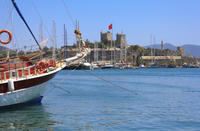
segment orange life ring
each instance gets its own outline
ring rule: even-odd
[[[6,41],[2,41],[0,38],[0,43],[5,44],[11,43],[9,42],[12,40],[12,36],[11,32],[10,32],[7,30],[0,30],[0,35],[3,33],[7,33],[9,35],[9,39]]]

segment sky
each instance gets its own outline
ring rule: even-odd
[[[113,39],[116,39],[116,33],[122,33],[126,34],[127,43],[129,44],[145,46],[150,44],[150,36],[153,35],[158,43],[162,40],[166,43],[170,43],[178,46],[186,44],[193,44],[200,45],[200,0],[64,0],[67,7],[63,4],[63,0],[15,0],[26,20],[30,26],[39,41],[39,26],[42,20],[43,24],[43,34],[44,39],[51,39],[52,35],[52,24],[54,20],[56,23],[57,48],[63,45],[63,25],[66,24],[68,37],[68,44],[71,45],[76,41],[74,33],[73,35],[75,21],[78,20],[80,25],[80,29],[83,35],[83,39],[87,39],[92,42],[100,41],[100,32],[104,32],[108,31],[108,27],[112,22],[113,26]],[[14,43],[21,45],[17,47],[21,47],[27,44],[31,45],[36,44],[22,21],[17,14],[9,0],[0,0],[0,29],[7,29],[12,30],[14,38]],[[47,44],[51,44],[50,40]]]

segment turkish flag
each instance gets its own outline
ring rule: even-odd
[[[110,24],[108,28],[109,28],[110,31],[112,28],[112,24]]]

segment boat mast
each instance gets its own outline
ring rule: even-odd
[[[94,44],[94,62],[97,63],[98,61],[98,43],[96,41]]]
[[[155,47],[153,49],[153,57],[154,55],[153,59],[155,63]],[[154,47],[156,43],[156,37],[154,35],[153,40],[153,41]]]
[[[77,38],[76,41],[77,39],[77,45],[78,51],[80,54],[81,50],[81,44],[79,40]],[[76,22],[76,26],[75,30],[79,30],[80,31],[79,21],[77,19]]]
[[[116,64],[116,48],[115,41],[113,41],[114,43],[114,64]]]
[[[106,54],[104,48],[104,43],[102,43],[102,62],[104,62],[105,58],[104,54],[105,55]]]
[[[56,47],[56,25],[55,21],[53,21],[52,34],[53,48],[52,52],[52,56],[55,60],[56,51],[55,53]]]
[[[41,47],[38,42],[36,38],[30,28],[26,21],[22,15],[16,3],[15,4],[15,0],[11,0],[13,5],[15,8],[18,14],[23,21],[26,26],[34,39],[40,50],[41,50]]]
[[[64,25],[64,57],[67,58],[68,57],[67,46],[67,30],[65,26],[65,23]]]
[[[150,39],[151,51],[151,58],[153,55],[152,49],[153,47],[152,38],[152,34],[150,35]],[[152,64],[153,62],[153,57],[152,59]]]
[[[39,29],[39,37],[41,43],[43,40],[43,22],[41,21]]]

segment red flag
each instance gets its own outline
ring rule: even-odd
[[[112,24],[109,25],[109,30],[113,29],[112,28]]]

